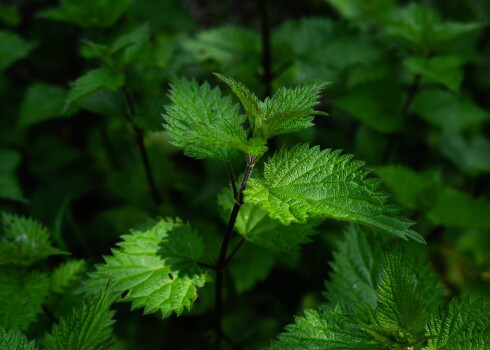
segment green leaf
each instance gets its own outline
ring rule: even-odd
[[[294,88],[281,88],[276,92],[272,98],[267,98],[262,102],[249,90],[241,83],[229,78],[217,74],[215,75],[229,85],[232,90],[237,96],[243,105],[255,134],[267,139],[280,134],[288,133],[304,129],[312,126],[313,115],[323,114],[324,116],[326,113],[314,110],[313,107],[318,104],[318,100],[320,93],[327,84],[317,84],[298,86]]]
[[[463,72],[461,67],[464,63],[461,58],[454,56],[436,56],[428,59],[421,57],[410,57],[404,60],[403,63],[411,72],[417,75],[421,75],[426,80],[438,83],[456,92],[458,91],[463,80]]]
[[[413,273],[403,261],[401,255],[388,255],[388,256],[383,266],[384,268],[378,288],[377,293],[378,304],[375,311],[377,320],[380,326],[393,332],[393,334],[402,334],[408,341],[413,337],[420,338],[424,331],[426,322],[429,316],[426,310],[426,304],[417,290],[417,285],[414,279]]]
[[[348,93],[339,98],[336,98],[333,102],[335,106],[343,110],[353,117],[359,120],[377,131],[384,133],[391,133],[395,131],[401,130],[404,123],[401,113],[403,100],[401,87],[388,81],[378,81],[360,85],[353,89]]]
[[[144,24],[138,27],[133,31],[125,35],[118,37],[112,46],[111,51],[111,55],[120,55],[122,56],[120,60],[125,65],[135,62],[141,52],[148,48],[149,40],[149,29],[148,24]]]
[[[230,97],[222,98],[219,88],[211,89],[207,82],[200,86],[194,81],[180,79],[173,82],[171,87],[170,96],[173,104],[166,108],[165,121],[168,123],[164,125],[171,137],[173,144],[184,151],[186,155],[200,159],[208,158],[222,160],[228,160],[234,157],[238,151],[258,155],[264,153],[266,149],[265,142],[249,141],[245,131],[242,126],[242,120],[239,115],[237,106],[232,103]]]
[[[393,194],[399,204],[412,210],[424,211],[433,205],[434,198],[442,185],[439,173],[429,171],[423,172],[417,172],[405,166],[394,164],[375,168],[374,171],[383,181],[383,182]]]
[[[441,90],[432,89],[420,91],[416,96],[413,103],[412,110],[427,122],[442,129],[457,131],[481,124],[490,118],[490,113],[484,110],[470,100],[447,91]]]
[[[102,89],[114,91],[121,87],[124,83],[125,79],[123,74],[112,70],[108,68],[104,67],[91,70],[73,82],[67,98],[66,102],[70,103],[92,94]]]
[[[282,73],[279,79],[286,85],[293,83],[315,83],[321,81],[335,81],[340,80],[341,73],[346,69],[355,65],[369,65],[380,58],[380,51],[371,41],[370,37],[351,32],[343,25],[323,17],[313,17],[287,21],[274,32],[273,42],[280,47],[284,47],[283,52],[274,58],[278,61],[276,70]]]
[[[350,19],[363,20],[369,15],[375,16],[376,17],[389,12],[393,7],[395,2],[392,0],[370,0],[366,1],[360,0],[326,0],[326,2],[336,9],[343,17]]]
[[[311,224],[300,224],[294,223],[287,226],[283,225],[280,221],[270,218],[265,210],[257,206],[246,203],[241,206],[234,229],[245,238],[246,241],[271,251],[276,254],[290,253],[296,251],[298,247],[310,241],[309,237],[316,233]],[[218,203],[222,212],[222,216],[225,221],[229,218],[234,204],[233,195],[230,191],[223,191],[218,198]]]
[[[0,349],[11,350],[36,350],[37,348],[34,341],[29,342],[25,335],[21,331],[13,329],[8,331],[4,328],[0,326]]]
[[[30,85],[26,93],[23,101],[21,105],[20,114],[19,127],[26,127],[48,120],[58,118],[65,118],[73,114],[76,110],[72,108],[68,111],[64,111],[65,101],[67,97],[67,93],[64,89],[54,86],[41,83],[35,83]]]
[[[86,271],[86,260],[70,260],[60,265],[52,272],[51,279],[51,290],[56,293],[62,294],[70,284]]]
[[[251,289],[258,283],[266,279],[274,267],[276,260],[274,256],[267,251],[250,245],[244,245],[237,254],[230,265],[229,269],[236,292],[241,294]]]
[[[21,159],[20,154],[16,151],[8,149],[0,149],[0,198],[3,198],[15,201],[26,202],[26,199],[23,197],[20,185],[17,179],[16,172],[17,168],[20,163]]]
[[[490,229],[490,216],[487,214],[490,213],[490,203],[483,198],[474,198],[470,195],[452,188],[445,188],[437,194],[434,206],[425,214],[434,225],[443,225],[447,227],[476,228],[474,229]]]
[[[174,312],[179,316],[185,309],[190,310],[197,296],[197,288],[202,287],[208,278],[206,273],[199,268],[195,263],[202,253],[203,247],[200,238],[193,232],[188,224],[184,224],[179,220],[174,221],[168,219],[160,220],[145,230],[132,231],[130,235],[123,236],[123,241],[118,244],[119,248],[113,250],[113,255],[105,257],[105,264],[96,266],[96,271],[90,274],[90,278],[84,287],[88,291],[101,290],[111,279],[113,295],[121,295],[121,300],[131,302],[133,309],[144,308],[145,313],[161,312],[162,317],[168,317]]]
[[[441,308],[438,312],[433,315],[427,326],[427,335],[429,339],[427,346],[422,349],[426,350],[457,350],[462,349],[483,350],[487,348],[490,343],[490,304],[485,304],[481,299],[471,303],[467,297],[461,300],[453,299],[445,308]]]
[[[247,83],[257,82],[255,78],[257,66],[260,66],[260,59],[261,47],[259,35],[251,30],[242,27],[227,25],[221,27],[215,28],[198,33],[196,37],[185,41],[183,46],[195,59],[204,64],[211,65],[215,71],[217,70],[227,75],[239,77],[242,79],[247,79]]]
[[[27,273],[23,273],[12,267],[4,267],[0,266],[0,284],[3,288],[0,288],[0,326],[8,328],[14,328],[22,330],[27,330],[30,324],[36,320],[38,314],[42,312],[41,306],[44,302],[49,292],[49,278],[46,274],[35,272]]]
[[[6,213],[1,213],[2,233],[0,237],[0,264],[10,264],[24,266],[29,266],[52,255],[63,254],[62,251],[52,246],[50,236],[51,236],[47,229],[35,220]]]
[[[387,22],[386,33],[393,38],[409,49],[422,54],[440,50],[442,46],[466,34],[482,28],[483,23],[471,23],[443,22],[440,16],[421,4],[412,3],[394,13],[393,17]]]
[[[2,43],[0,46],[0,72],[8,68],[12,64],[16,61],[21,59],[28,55],[30,51],[34,48],[35,44],[26,42],[19,36],[17,34],[6,31],[0,31],[0,42]]]
[[[46,335],[44,341],[45,350],[105,350],[110,348],[113,342],[112,331],[113,319],[114,311],[109,310],[112,303],[109,290],[107,287],[98,295],[92,299],[84,301],[83,305],[73,310],[69,316],[60,320],[59,324],[53,326],[51,333]]]
[[[366,333],[359,329],[359,326],[350,320],[349,316],[340,305],[334,308],[320,307],[318,310],[306,309],[303,317],[296,317],[295,323],[287,326],[286,332],[278,336],[278,340],[272,342],[271,346],[265,349],[276,350],[307,350],[340,349],[377,350],[386,349],[375,341]]]
[[[82,0],[60,0],[60,5],[59,7],[46,10],[38,14],[38,17],[71,23],[87,29],[92,28],[105,28],[114,25],[117,21],[129,8],[133,4],[133,0],[122,0],[114,3],[104,0],[93,0],[89,2]]]
[[[490,140],[483,135],[476,135],[467,141],[460,133],[445,131],[442,135],[439,146],[442,153],[458,167],[465,172],[474,175],[481,173],[490,173]]]
[[[379,229],[405,239],[413,239],[419,242],[424,242],[423,238],[409,227],[414,223],[398,215],[399,209],[387,204],[387,195],[378,190],[380,183],[378,179],[368,177],[369,171],[362,167],[363,163],[359,161],[351,161],[353,155],[341,155],[339,150],[333,151],[329,149],[322,151],[317,147],[309,148],[307,144],[296,146],[288,150],[284,148],[273,156],[265,165],[263,178],[259,179],[255,178],[250,179],[245,194],[245,201],[259,206],[268,212],[271,217],[279,220],[285,224],[296,222],[301,223],[312,217],[327,217],[359,223]]]
[[[332,271],[329,275],[330,281],[325,284],[327,292],[323,294],[332,306],[341,303],[352,313],[360,303],[365,302],[373,309],[376,307],[377,301],[376,290],[383,263],[385,258],[381,237],[355,225],[350,225],[337,249],[333,254],[334,260],[331,264]]]

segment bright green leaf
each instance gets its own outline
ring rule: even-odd
[[[29,342],[24,334],[18,330],[13,329],[8,331],[4,328],[0,326],[0,349],[11,350],[36,350],[37,348],[34,341]]]
[[[23,58],[28,55],[35,45],[33,43],[29,43],[25,41],[19,36],[17,34],[6,31],[0,31],[0,72],[6,69],[13,63],[18,60]]]
[[[70,103],[92,94],[102,89],[114,91],[121,87],[124,84],[125,78],[123,74],[112,70],[108,68],[104,67],[91,70],[73,82],[67,98],[66,102]]]
[[[45,336],[44,343],[45,350],[105,350],[110,348],[113,342],[112,331],[113,319],[114,311],[108,310],[112,304],[109,291],[107,287],[98,295],[91,300],[86,300],[81,307],[75,308],[69,316],[61,318],[59,324],[53,326],[52,331]]]
[[[85,289],[89,292],[102,289],[110,279],[112,286],[112,290],[115,295],[121,295],[122,301],[132,302],[132,309],[143,308],[145,313],[161,312],[162,317],[168,317],[174,312],[179,316],[185,309],[190,310],[197,296],[197,288],[202,287],[208,278],[206,273],[196,265],[196,261],[202,253],[202,243],[197,235],[193,232],[188,224],[167,219],[158,221],[152,226],[144,230],[133,231],[128,235],[123,236],[123,241],[118,244],[119,248],[113,250],[113,255],[105,257],[105,264],[97,265],[96,271],[90,274],[90,278],[86,283]]]
[[[303,317],[296,317],[294,324],[286,326],[286,332],[279,335],[277,341],[273,341],[268,350],[311,350],[344,349],[371,350],[377,350],[386,349],[375,341],[366,333],[360,330],[359,326],[350,320],[349,316],[340,305],[334,308],[320,307],[318,310],[306,309]]]
[[[481,299],[471,303],[467,297],[461,300],[453,299],[445,308],[441,308],[438,312],[433,315],[427,326],[427,335],[429,339],[427,346],[422,349],[426,350],[458,350],[462,349],[481,350],[487,349],[490,342],[490,304],[485,304]]]
[[[14,328],[22,330],[27,330],[30,324],[36,320],[38,314],[42,312],[41,306],[44,302],[49,292],[49,279],[46,274],[35,272],[27,273],[23,273],[12,267],[4,267],[0,266],[0,301],[0,326],[7,328]]]
[[[442,90],[431,89],[421,91],[418,93],[413,102],[412,110],[423,119],[429,123],[442,129],[457,131],[473,126],[478,125],[489,119],[490,113],[484,110],[470,100],[461,96]]]
[[[10,264],[24,266],[29,266],[52,255],[63,254],[62,251],[52,246],[51,241],[51,236],[47,229],[35,220],[28,218],[5,213],[1,213],[2,233],[0,237],[0,264]]]
[[[165,127],[170,134],[173,144],[179,148],[183,149],[186,155],[200,159],[207,158],[223,160],[228,160],[234,157],[239,150],[248,153],[253,152],[258,155],[266,151],[265,140],[260,148],[254,143],[250,148],[246,133],[242,126],[242,120],[238,113],[238,106],[234,105],[228,97],[222,98],[219,88],[211,89],[207,82],[200,86],[194,81],[180,79],[173,82],[170,94],[172,105],[168,106],[164,117],[166,122]]]
[[[379,190],[380,181],[376,178],[368,177],[369,171],[362,167],[363,163],[359,161],[352,161],[352,155],[341,155],[339,150],[333,151],[329,149],[322,151],[317,147],[310,148],[306,145],[299,145],[289,149],[284,148],[274,155],[265,165],[263,178],[253,178],[249,180],[248,188],[245,192],[245,201],[259,206],[268,212],[271,217],[279,220],[285,224],[296,222],[301,223],[313,217],[327,217],[359,223],[379,229],[405,239],[413,239],[419,242],[424,242],[423,238],[409,227],[414,223],[407,219],[399,216],[399,209],[387,204],[387,195]]]

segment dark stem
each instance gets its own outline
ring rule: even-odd
[[[247,156],[247,164],[239,190],[237,199],[236,199],[227,224],[223,240],[221,246],[218,261],[216,265],[215,297],[215,322],[214,326],[216,335],[216,349],[219,350],[221,347],[221,342],[224,337],[222,326],[222,316],[224,273],[228,264],[231,260],[227,258],[227,251],[233,232],[234,227],[243,199],[243,192],[252,173],[256,159],[254,156]]]
[[[236,186],[236,182],[234,173],[233,168],[230,162],[227,162],[226,164],[232,186],[234,198],[235,201],[238,201],[238,192]]]
[[[151,166],[148,156],[144,140],[143,130],[136,125],[134,123],[133,119],[136,115],[136,111],[134,103],[131,95],[126,85],[122,89],[125,96],[126,102],[128,106],[129,112],[129,116],[127,116],[127,119],[131,125],[135,134],[136,143],[141,157],[149,188],[150,193],[153,200],[156,205],[160,205],[162,203],[162,199],[158,191]]]
[[[263,75],[262,77],[265,97],[270,96],[272,91],[272,82],[273,78],[272,73],[271,37],[271,31],[270,8],[270,0],[259,0],[261,7],[261,20],[262,54],[262,63]]]
[[[401,112],[401,116],[404,120],[408,117],[412,103],[420,87],[421,75],[417,74],[414,78],[408,90]],[[386,145],[385,151],[382,158],[384,164],[386,163],[390,157],[394,154],[398,143],[400,139],[400,134],[399,136],[396,132],[392,132],[388,138],[387,147]]]

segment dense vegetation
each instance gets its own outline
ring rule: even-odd
[[[485,0],[426,0],[417,2],[389,0],[229,1],[38,0],[29,2],[5,1],[0,7],[0,349],[446,349],[490,349],[490,101],[487,93],[490,89],[490,3]]]

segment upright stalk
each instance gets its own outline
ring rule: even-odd
[[[263,75],[262,77],[264,89],[264,93],[266,97],[270,96],[272,92],[272,82],[273,78],[272,69],[271,39],[271,30],[270,7],[270,0],[259,0],[261,7],[261,20],[262,54],[262,63]]]
[[[232,236],[235,223],[240,209],[243,202],[243,193],[246,188],[247,183],[252,173],[257,158],[254,156],[247,155],[247,163],[237,197],[235,200],[234,205],[227,224],[218,259],[216,266],[215,297],[215,322],[214,326],[216,335],[216,349],[219,350],[221,347],[221,342],[224,337],[222,326],[222,315],[224,276],[225,271],[230,259],[227,258],[228,247]]]
[[[162,203],[162,199],[158,191],[149,159],[144,141],[144,137],[142,129],[135,125],[133,119],[136,115],[136,111],[134,103],[131,95],[126,85],[124,85],[122,89],[124,94],[129,111],[129,116],[127,116],[127,119],[131,125],[135,134],[136,143],[139,151],[140,156],[142,160],[144,169],[146,176],[150,192],[153,201],[156,205],[160,205]]]

